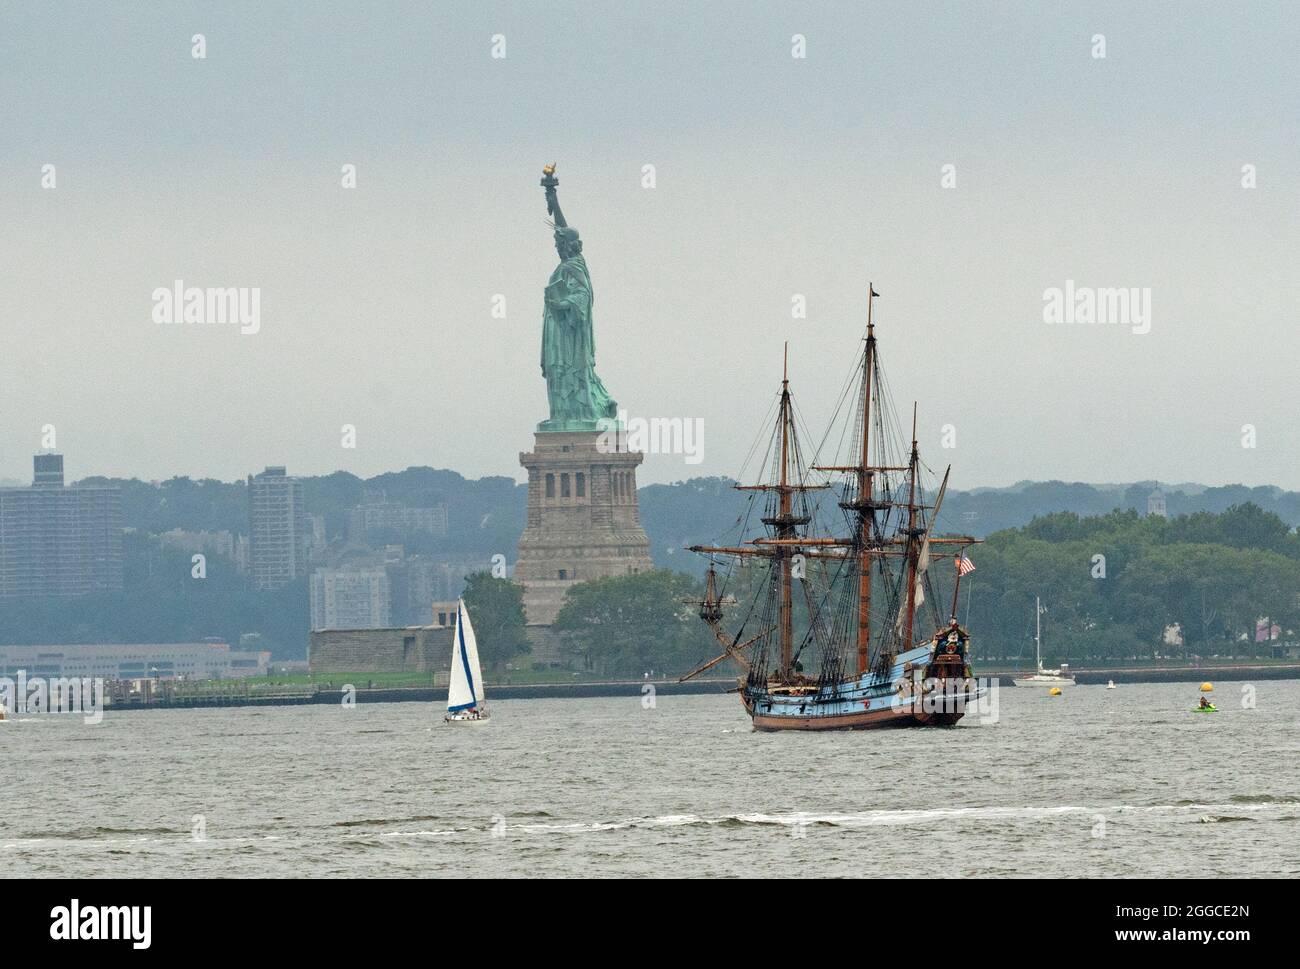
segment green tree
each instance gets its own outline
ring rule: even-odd
[[[650,670],[681,674],[719,651],[712,635],[686,601],[702,594],[701,584],[689,576],[663,569],[579,583],[570,589],[554,626],[572,649],[584,657],[586,667],[602,674],[639,677]]]
[[[522,586],[510,580],[495,578],[486,570],[468,575],[462,596],[470,615],[477,640],[481,661],[496,669],[516,656],[532,652],[526,633]]]

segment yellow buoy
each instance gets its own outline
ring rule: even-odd
[[[1212,683],[1208,682],[1203,682],[1200,688],[1201,692],[1207,693],[1212,692],[1214,688]]]
[[[1062,694],[1062,690],[1058,687],[1052,687],[1049,691],[1049,696],[1058,696]]]

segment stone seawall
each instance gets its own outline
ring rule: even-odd
[[[309,668],[313,676],[328,675],[335,672],[358,673],[383,673],[432,672],[446,669],[451,653],[453,628],[449,627],[408,627],[396,628],[345,630],[319,630],[310,632],[309,655]]]

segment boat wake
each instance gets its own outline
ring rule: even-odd
[[[460,835],[491,833],[532,835],[597,833],[641,829],[665,829],[699,827],[744,829],[824,827],[849,830],[885,826],[910,826],[945,820],[990,823],[1014,821],[1038,821],[1049,823],[1058,819],[1080,818],[1090,823],[1094,815],[1114,821],[1126,817],[1215,822],[1264,820],[1250,815],[1279,805],[1273,801],[1246,805],[1235,800],[1230,804],[1109,805],[1097,806],[1078,805],[983,807],[869,811],[854,813],[821,813],[795,812],[782,814],[744,813],[711,816],[688,814],[639,817],[608,821],[537,823],[503,823],[434,830],[381,832],[380,837],[450,838]]]

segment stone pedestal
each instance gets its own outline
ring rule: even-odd
[[[642,453],[624,451],[615,434],[592,431],[537,432],[534,452],[520,453],[520,462],[529,474],[527,525],[520,539],[514,578],[525,587],[526,621],[530,627],[551,625],[560,611],[567,590],[576,583],[603,577],[620,576],[652,569],[648,538],[639,521],[634,471],[644,457]]]

